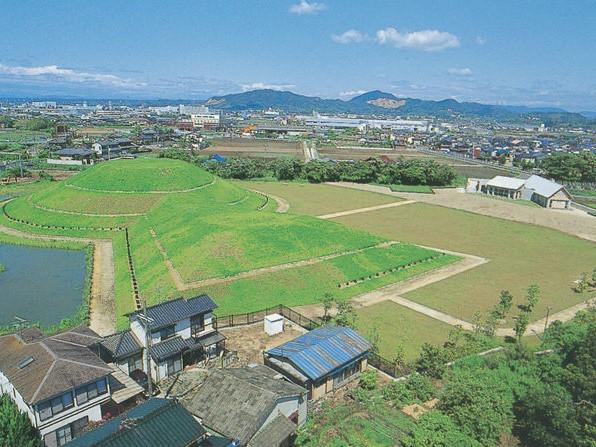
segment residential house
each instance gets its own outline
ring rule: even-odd
[[[331,325],[327,325],[311,331],[281,345],[268,350],[264,354],[264,360],[266,365],[286,376],[291,381],[306,388],[309,392],[309,399],[316,400],[328,393],[341,387],[356,377],[367,368],[367,360],[372,347],[370,343],[351,328]]]
[[[214,370],[197,390],[184,396],[182,402],[189,411],[198,418],[207,429],[237,441],[237,445],[253,447],[281,447],[290,446],[295,430],[307,420],[307,390],[288,381],[279,373],[263,365],[255,365],[244,368]]]
[[[96,154],[100,157],[107,160],[120,157],[129,153],[134,147],[131,140],[127,138],[115,138],[111,139],[101,140],[91,145]]]
[[[85,148],[65,148],[57,151],[55,153],[59,158],[60,160],[73,161],[71,160],[79,161],[83,164],[92,164],[96,154],[94,150],[89,149]]]
[[[177,401],[157,398],[153,398],[122,415],[106,422],[67,444],[68,447],[129,447],[133,446],[154,447],[206,447],[213,444],[207,442],[208,434],[201,424]],[[222,445],[231,445],[227,441]]]
[[[99,344],[101,357],[109,362],[113,362],[124,372],[130,375],[138,369],[147,373],[146,348],[149,346],[152,379],[157,382],[182,370],[184,366],[217,356],[225,348],[225,337],[216,330],[213,323],[213,310],[218,307],[208,295],[201,295],[193,298],[180,298],[168,301],[146,308],[147,321],[145,321],[144,312],[140,311],[129,314],[130,330],[105,337]]]
[[[132,398],[143,390],[139,387],[133,384],[132,396],[126,386],[113,377],[114,369],[101,360],[93,351],[93,346],[102,338],[86,327],[82,326],[46,338],[38,329],[32,328],[23,330],[18,333],[0,337],[0,394],[7,394],[21,411],[28,416],[32,424],[39,432],[46,447],[62,446],[77,436],[91,421],[100,421],[106,414],[105,408],[114,405],[112,398],[119,393]]]

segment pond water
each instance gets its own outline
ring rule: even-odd
[[[7,269],[0,273],[0,326],[12,324],[16,315],[32,322],[39,322],[43,327],[58,323],[64,318],[69,317],[77,311],[82,302],[85,273],[85,251],[26,247],[0,243],[0,263]]]

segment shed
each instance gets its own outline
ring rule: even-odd
[[[276,313],[275,313],[270,315],[265,316],[264,323],[264,329],[267,334],[271,336],[275,335],[284,331],[284,317]]]

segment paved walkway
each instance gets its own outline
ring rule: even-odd
[[[355,209],[339,212],[323,215],[317,216],[318,218],[325,219],[330,219],[355,214],[373,211],[383,209],[395,207],[409,204],[416,203],[414,200],[402,200],[402,201],[385,204],[369,207]]]
[[[463,210],[483,215],[551,228],[591,241],[596,243],[596,218],[583,213],[566,210],[556,210],[527,206],[506,200],[496,200],[485,197],[480,194],[464,193],[452,188],[434,190],[434,194],[395,192],[384,186],[361,184],[346,182],[329,183],[329,184],[393,196],[430,204]]]
[[[94,259],[92,283],[92,290],[90,302],[90,321],[89,325],[92,330],[103,336],[116,332],[115,297],[114,276],[113,249],[111,240],[97,240],[93,239],[63,236],[47,236],[23,232],[12,228],[0,225],[0,232],[14,236],[23,238],[47,241],[68,241],[94,244]]]

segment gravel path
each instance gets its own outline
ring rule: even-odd
[[[463,210],[483,215],[494,217],[551,228],[588,240],[596,242],[596,218],[577,210],[557,210],[526,206],[517,204],[513,201],[489,199],[479,194],[463,193],[455,189],[436,189],[434,194],[395,192],[386,187],[374,185],[360,184],[346,182],[330,183],[330,184],[345,187],[384,194],[430,204]]]
[[[355,214],[366,212],[374,211],[376,210],[395,207],[409,204],[416,203],[414,200],[407,200],[403,201],[395,202],[392,203],[356,209],[339,212],[323,215],[317,216],[318,218],[325,219],[330,219]]]
[[[0,232],[14,236],[30,239],[49,241],[68,241],[94,244],[94,250],[92,286],[92,293],[90,303],[90,328],[102,336],[113,334],[116,330],[114,274],[113,249],[111,240],[97,240],[93,239],[63,236],[47,236],[28,233],[24,232],[8,227],[0,225]]]

